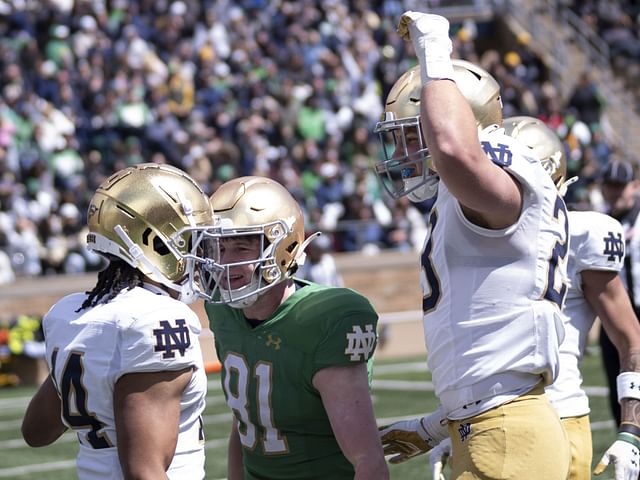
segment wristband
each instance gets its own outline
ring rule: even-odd
[[[417,14],[413,13],[409,24],[410,36],[420,65],[421,79],[422,85],[425,85],[433,80],[454,79],[453,65],[451,60],[452,42],[449,36],[449,22],[442,16],[430,14]]]
[[[640,399],[640,373],[636,372],[622,372],[617,376],[616,381],[618,397],[618,403],[624,398]]]
[[[640,450],[640,438],[632,434],[624,432],[621,432],[617,434],[617,440],[623,441],[631,444],[639,450]]]
[[[434,441],[434,446],[450,436],[447,427],[448,421],[444,414],[444,410],[441,405],[434,412],[420,419],[420,425],[430,439]]]
[[[450,57],[452,49],[451,41],[448,37],[440,38],[433,36],[433,37],[425,35],[418,39],[418,43],[423,56],[419,60],[422,86],[433,80],[446,79],[454,79],[453,65]]]
[[[640,425],[635,424],[630,422],[621,422],[620,426],[618,430],[619,433],[628,433],[640,438]]]

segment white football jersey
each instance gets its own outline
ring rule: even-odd
[[[546,388],[549,398],[561,417],[581,416],[589,413],[588,397],[581,387],[582,379],[579,367],[586,347],[588,334],[597,315],[586,300],[582,291],[581,272],[587,270],[595,270],[619,272],[623,266],[625,253],[623,231],[621,224],[610,216],[592,211],[571,211],[569,215],[570,249],[568,263],[568,272],[570,284],[564,308],[565,318],[565,337],[560,346],[560,371],[554,383]]]
[[[523,209],[518,221],[510,227],[500,230],[481,228],[466,219],[457,200],[440,180],[436,199],[428,218],[428,234],[421,254],[424,326],[428,360],[436,393],[450,419],[462,419],[478,414],[528,391],[542,379],[548,384],[552,382],[558,372],[558,346],[563,334],[561,307],[566,293],[567,215],[564,202],[550,178],[537,159],[529,157],[531,152],[494,126],[480,133],[480,140],[487,155],[520,181],[523,193]]]
[[[187,306],[156,289],[136,287],[122,292],[110,302],[77,312],[87,295],[79,293],[68,295],[55,304],[43,318],[47,362],[55,384],[63,403],[62,417],[65,424],[76,431],[80,445],[77,461],[78,479],[86,480],[123,479],[118,457],[114,415],[113,396],[115,384],[120,377],[128,373],[167,371],[194,367],[192,378],[181,398],[179,433],[175,456],[167,473],[170,479],[190,480],[204,477],[204,442],[201,417],[205,404],[207,382],[198,338],[201,328],[197,315]]]

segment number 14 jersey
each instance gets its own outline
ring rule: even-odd
[[[63,403],[62,417],[65,424],[76,431],[80,445],[77,462],[79,480],[123,479],[118,457],[113,400],[114,386],[121,376],[132,373],[171,371],[194,367],[192,378],[181,397],[179,433],[175,456],[167,473],[171,480],[191,480],[204,477],[204,441],[200,416],[205,407],[206,379],[198,337],[201,327],[197,315],[186,305],[164,294],[157,294],[144,288],[136,287],[121,293],[110,302],[76,312],[87,296],[80,293],[68,295],[55,304],[43,318],[47,360],[52,378]]]

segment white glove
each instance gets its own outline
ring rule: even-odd
[[[615,480],[637,480],[640,472],[640,451],[637,446],[627,441],[623,440],[619,438],[609,447],[600,460],[594,470],[594,475],[599,475],[604,472],[608,465],[613,461],[615,472]]]
[[[441,79],[453,79],[453,67],[450,56],[452,51],[452,43],[449,37],[449,23],[447,19],[439,15],[408,11],[401,16],[397,31],[403,39],[412,41],[416,55],[420,64],[422,85],[424,85],[432,80]]]
[[[446,480],[443,471],[444,467],[447,463],[447,459],[451,457],[451,452],[452,448],[451,439],[448,438],[442,441],[429,452],[429,459],[432,471],[432,476],[433,480]]]
[[[427,416],[415,419],[397,422],[389,426],[381,427],[379,433],[385,455],[394,455],[388,462],[395,464],[403,462],[418,455],[428,452],[448,436],[447,421],[442,410],[440,409]]]

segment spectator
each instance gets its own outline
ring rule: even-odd
[[[336,263],[330,252],[331,248],[331,240],[326,235],[322,235],[309,244],[306,251],[307,255],[306,260],[296,275],[312,282],[330,286],[340,287],[343,286],[343,280],[337,269]]]
[[[385,207],[390,218],[392,206],[379,196],[379,188],[361,175],[354,183],[348,176],[357,173],[358,163],[375,161],[380,151],[370,130],[382,110],[381,102],[400,73],[416,63],[411,48],[395,36],[394,18],[402,8],[398,2],[238,2],[206,0],[152,2],[115,0],[110,2],[24,2],[3,17],[0,51],[0,180],[15,186],[13,207],[34,224],[40,246],[35,261],[45,264],[51,231],[44,224],[70,194],[81,213],[86,211],[90,193],[113,171],[147,158],[188,170],[210,194],[228,176],[265,175],[278,179],[299,196],[308,212],[318,209],[338,238],[338,218],[356,199],[371,207],[376,204],[376,221]],[[563,101],[526,34],[517,35],[508,51],[487,35],[493,25],[467,20],[455,26],[454,57],[477,60],[503,85],[506,111],[526,111],[543,119],[565,137],[569,128]],[[626,15],[637,25],[632,4],[619,0],[615,8],[581,6],[582,11],[597,13],[594,28],[610,27],[618,15]],[[336,186],[316,190],[323,179],[319,168],[327,162],[338,167]],[[592,134],[600,161],[606,161],[608,143]],[[581,152],[590,145],[576,145],[575,169],[588,168]],[[2,225],[8,238],[15,235],[15,221]],[[624,71],[634,72],[631,58],[624,55]],[[585,180],[583,193],[594,184]],[[24,211],[20,205],[38,206]]]
[[[569,99],[568,106],[574,108],[578,114],[579,119],[591,126],[595,126],[599,124],[603,105],[603,100],[596,86],[591,79],[589,73],[585,71],[581,74],[577,83]]]

